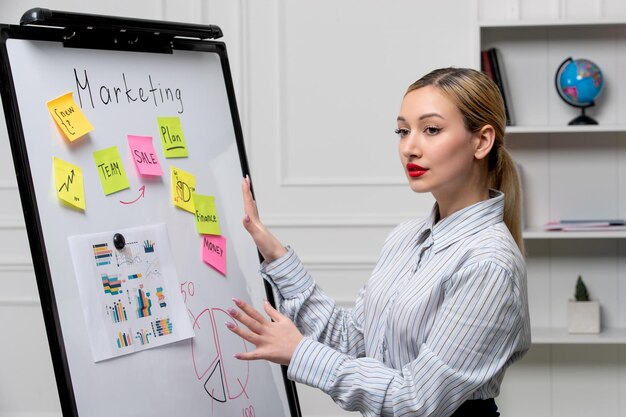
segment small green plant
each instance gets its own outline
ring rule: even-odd
[[[590,301],[589,294],[586,286],[582,279],[583,278],[579,275],[576,283],[575,294],[575,300],[578,301]]]

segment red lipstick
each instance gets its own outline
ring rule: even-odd
[[[409,162],[406,166],[408,174],[411,177],[419,177],[426,173],[427,169],[420,166],[416,164],[410,163]]]

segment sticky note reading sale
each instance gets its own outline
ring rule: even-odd
[[[221,235],[218,218],[215,205],[214,197],[194,193],[192,197],[194,201],[196,220],[196,224],[198,233],[202,234],[217,235]]]
[[[112,147],[103,149],[93,153],[94,160],[97,168],[98,173],[105,195],[111,194],[129,187],[129,182],[122,163],[117,146]]]
[[[72,97],[72,92],[67,93],[47,102],[48,109],[52,117],[65,136],[71,141],[76,140],[92,130],[93,127]]]
[[[171,179],[171,187],[172,200],[174,205],[192,213],[195,213],[195,207],[193,198],[193,194],[195,191],[196,183],[194,175],[179,169],[173,166],[170,167]]]
[[[62,160],[56,157],[53,157],[53,166],[56,190],[58,198],[72,206],[85,211],[85,204],[84,187],[82,169],[77,166]]]
[[[226,240],[224,236],[203,235],[202,244],[202,260],[215,269],[223,275],[226,275]]]
[[[181,124],[179,117],[158,117],[157,119],[161,142],[165,158],[172,158],[187,157],[188,153],[185,142]]]
[[[162,176],[163,172],[153,146],[152,137],[148,136],[142,136],[128,135],[127,137],[133,161],[140,175],[158,176]]]

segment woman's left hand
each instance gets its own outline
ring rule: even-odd
[[[228,308],[228,314],[246,327],[237,326],[230,322],[225,323],[227,327],[234,333],[257,347],[254,351],[235,354],[235,358],[243,360],[252,360],[263,359],[283,365],[289,365],[294,352],[303,336],[290,319],[283,315],[271,306],[268,301],[264,301],[264,310],[273,321],[267,319],[253,307],[241,300],[232,299],[241,311],[232,308]]]

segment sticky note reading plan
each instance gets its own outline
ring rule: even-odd
[[[215,269],[223,275],[226,275],[226,240],[224,236],[203,235],[202,246],[202,257],[203,261]]]
[[[62,160],[56,157],[53,157],[53,166],[56,190],[58,198],[72,206],[84,210],[85,208],[84,185],[83,181],[82,168]]]
[[[52,117],[65,136],[71,141],[76,140],[92,130],[93,127],[72,97],[72,92],[67,93],[47,102],[48,109]]]
[[[140,175],[161,176],[164,175],[152,143],[152,137],[146,136],[140,136],[128,135],[127,137],[133,160]]]
[[[199,234],[221,235],[218,218],[215,205],[214,197],[194,193],[192,198],[194,202],[196,219],[197,230]]]
[[[173,166],[170,167],[171,177],[171,186],[172,200],[174,205],[192,213],[195,213],[195,207],[193,198],[193,194],[195,191],[195,177],[194,175],[179,169]]]
[[[129,187],[129,182],[123,167],[119,152],[117,146],[112,147],[100,150],[93,153],[98,173],[105,195],[111,194]]]
[[[158,117],[157,120],[162,147],[165,158],[172,158],[187,157],[188,153],[185,142],[181,124],[179,117]]]

